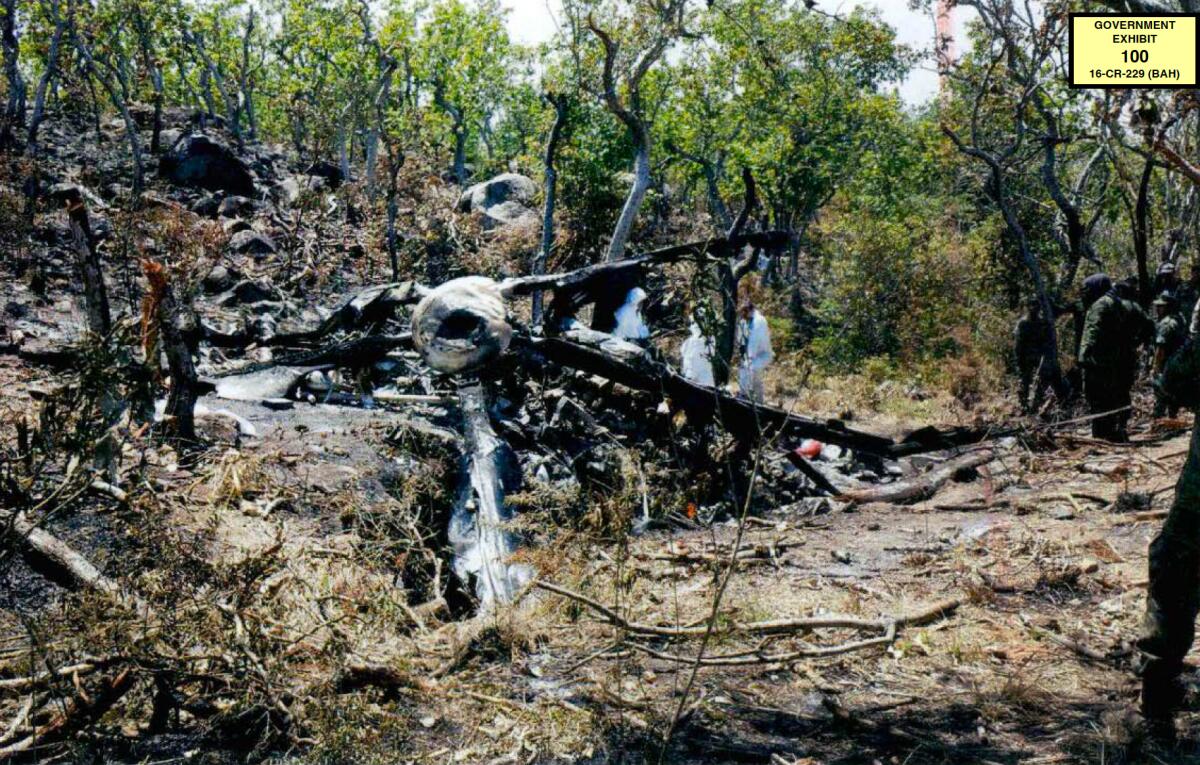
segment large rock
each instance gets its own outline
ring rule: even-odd
[[[232,288],[237,282],[241,275],[228,267],[223,265],[217,265],[205,276],[202,282],[202,286],[207,293],[212,294],[223,292]]]
[[[492,208],[508,202],[514,202],[526,207],[530,206],[536,198],[538,191],[537,185],[531,178],[515,173],[504,173],[489,180],[474,185],[465,190],[459,199],[458,208],[464,212],[486,212]]]
[[[214,218],[217,216],[222,199],[221,194],[208,194],[195,201],[189,208],[192,212],[201,217]]]
[[[306,171],[306,176],[323,178],[330,189],[337,189],[345,179],[339,166],[327,161],[320,160],[313,163]]]
[[[524,221],[536,221],[538,213],[516,201],[506,201],[483,210],[483,230],[492,230],[502,226]]]
[[[165,128],[160,131],[160,148],[165,151],[169,150],[186,134],[178,128]]]
[[[232,194],[252,197],[255,192],[254,179],[248,167],[228,146],[202,134],[192,134],[182,138],[160,160],[159,173],[162,177],[178,185],[200,187],[211,191],[222,190]]]
[[[244,280],[239,282],[217,299],[218,304],[227,307],[255,304],[268,301],[276,301],[280,298],[278,294],[267,282],[248,280]]]
[[[227,218],[233,218],[251,216],[258,210],[258,204],[253,200],[243,196],[238,195],[226,196],[220,203],[217,212],[218,217]]]
[[[272,239],[264,234],[251,230],[244,230],[235,233],[229,240],[228,249],[231,253],[261,256],[276,252],[276,247]]]
[[[272,191],[272,195],[280,205],[287,207],[295,203],[299,198],[303,188],[298,180],[292,176],[279,181],[275,184]]]
[[[240,232],[252,230],[252,224],[244,219],[236,218],[226,218],[221,221],[223,231],[227,234],[232,235]]]

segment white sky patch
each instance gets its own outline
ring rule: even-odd
[[[884,20],[896,30],[899,41],[919,50],[932,52],[934,36],[934,20],[930,14],[909,9],[907,0],[846,0],[836,5],[828,0],[818,0],[821,8],[827,12],[844,14],[858,6],[863,5],[879,9]],[[502,0],[509,10],[508,31],[515,41],[529,45],[545,42],[555,34],[557,28],[555,20],[561,9],[560,0]],[[938,76],[931,55],[915,67],[907,78],[898,87],[899,93],[906,103],[913,105],[924,103],[936,95],[938,87]],[[952,11],[955,31],[955,46],[960,52],[966,44],[965,25],[969,9],[956,8]]]

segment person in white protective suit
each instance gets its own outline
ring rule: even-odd
[[[710,387],[715,386],[715,381],[712,363],[714,348],[712,339],[704,336],[698,323],[694,319],[690,325],[690,335],[681,346],[681,374],[691,382]]]
[[[613,334],[622,339],[638,341],[647,339],[650,335],[649,328],[645,322],[642,313],[642,305],[647,297],[647,293],[639,287],[635,287],[628,291],[625,302],[615,313],[616,325]]]
[[[763,375],[774,356],[772,349],[767,321],[751,302],[747,301],[739,309],[740,319],[738,328],[739,346],[741,354],[738,376],[739,388],[739,395],[756,402],[762,402],[765,394]]]

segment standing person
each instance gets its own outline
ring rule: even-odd
[[[1175,293],[1177,309],[1186,327],[1190,329],[1195,307],[1200,296],[1200,261],[1192,263],[1187,280],[1181,281]]]
[[[1200,608],[1200,430],[1194,425],[1187,458],[1175,488],[1175,497],[1162,528],[1149,547],[1147,605],[1137,646],[1141,653],[1139,670],[1142,680],[1142,711],[1149,721],[1171,727],[1173,718],[1185,695],[1179,676],[1183,670],[1183,660],[1194,641],[1196,616]],[[1182,406],[1196,410],[1200,404],[1200,344],[1190,343],[1167,362],[1163,374],[1154,384],[1170,406]]]
[[[1086,278],[1080,287],[1079,299],[1074,307],[1074,352],[1078,363],[1084,327],[1087,314],[1093,304],[1111,290],[1113,284],[1107,274],[1097,273]]]
[[[1188,339],[1188,332],[1183,320],[1179,314],[1174,296],[1168,292],[1164,292],[1154,302],[1156,323],[1152,370],[1153,376],[1157,378],[1162,375],[1169,361]],[[1155,417],[1173,416],[1177,415],[1178,407],[1171,404],[1156,390],[1156,401],[1153,413]]]
[[[647,298],[647,293],[639,287],[634,287],[627,293],[625,303],[615,312],[616,325],[613,334],[619,338],[636,341],[643,341],[649,338],[650,332],[642,313],[642,306]]]
[[[714,388],[715,380],[712,363],[712,359],[714,352],[714,344],[711,338],[704,336],[698,323],[692,318],[689,329],[689,336],[681,346],[681,373],[686,379],[697,384]]]
[[[1177,274],[1177,268],[1174,262],[1163,262],[1157,269],[1153,285],[1153,294],[1158,295],[1164,292],[1168,292],[1175,294],[1179,286]]]
[[[1022,411],[1027,412],[1036,408],[1044,385],[1040,379],[1034,392],[1035,401],[1030,402],[1030,389],[1040,369],[1045,349],[1049,344],[1049,324],[1042,319],[1040,300],[1035,296],[1027,301],[1025,314],[1018,320],[1014,332],[1014,352],[1019,378],[1019,400]]]
[[[1092,420],[1092,433],[1094,437],[1117,442],[1127,442],[1128,408],[1131,404],[1131,390],[1137,375],[1138,352],[1140,345],[1152,336],[1153,325],[1140,307],[1125,295],[1134,292],[1132,285],[1125,281],[1113,287],[1090,307],[1087,314],[1080,344],[1079,363],[1083,371],[1085,396],[1092,414],[1111,413]]]
[[[740,362],[738,375],[739,395],[757,403],[763,402],[765,394],[763,375],[774,356],[771,346],[769,330],[765,317],[757,310],[752,301],[746,300],[739,308],[740,319],[738,330],[740,354]]]

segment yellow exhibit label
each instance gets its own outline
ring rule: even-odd
[[[1070,54],[1071,85],[1077,87],[1167,87],[1171,88],[1197,86],[1197,16],[1182,14],[1137,15],[1080,13],[1071,15]]]

